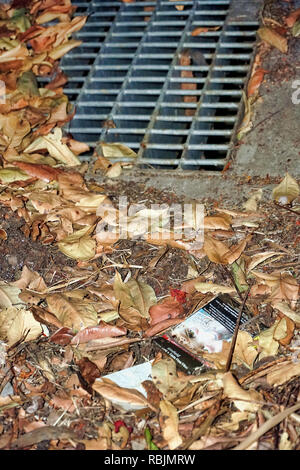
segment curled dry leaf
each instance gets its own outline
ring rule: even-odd
[[[100,322],[102,323],[98,325],[85,328],[77,333],[73,338],[71,342],[73,344],[79,344],[86,343],[93,340],[101,338],[121,336],[127,334],[127,329],[123,327],[118,327],[114,325],[107,324],[104,322]]]
[[[22,290],[27,288],[28,289],[38,292],[44,292],[47,290],[47,286],[44,281],[42,277],[35,271],[30,270],[26,265],[25,265],[22,270],[21,276],[20,279],[12,283],[12,285]]]
[[[262,397],[259,393],[254,390],[245,390],[239,385],[237,381],[229,371],[223,375],[223,381],[224,393],[229,399],[233,400],[234,404],[241,412],[246,411],[251,412],[255,412],[259,410],[262,405],[255,402],[262,402]]]
[[[259,347],[261,351],[259,355],[259,360],[265,357],[270,356],[274,356],[278,353],[279,345],[279,341],[285,338],[287,334],[287,326],[286,322],[284,318],[275,321],[275,322],[271,327],[267,329],[262,331],[259,336],[258,341]]]
[[[136,390],[127,388],[120,387],[112,381],[106,378],[102,378],[101,380],[96,380],[93,385],[92,388],[104,398],[115,404],[126,408],[126,404],[137,409],[146,408],[148,407],[154,411],[158,411],[147,400],[143,394]]]
[[[280,255],[280,253],[272,251],[268,252],[259,253],[255,255],[251,256],[246,264],[246,267],[248,272],[252,270],[257,266],[266,260],[274,256],[279,255]]]
[[[184,308],[182,304],[172,297],[167,297],[161,302],[157,304],[150,307],[149,312],[151,320],[150,321],[151,325],[153,326],[158,323],[171,318],[176,318],[184,313]]]
[[[260,86],[264,78],[264,75],[269,72],[268,71],[264,69],[261,68],[256,70],[250,79],[248,85],[247,90],[247,94],[248,98],[257,94]]]
[[[58,344],[64,346],[70,343],[74,335],[71,329],[67,327],[63,327],[61,328],[60,328],[53,334],[49,337],[49,341],[54,342],[52,343]]]
[[[100,147],[103,157],[104,157],[108,159],[113,158],[136,158],[137,154],[131,149],[125,145],[120,143],[110,143],[102,142],[100,143]]]
[[[62,130],[59,128],[55,128],[53,132],[47,135],[39,137],[30,144],[24,151],[30,153],[40,150],[47,149],[49,153],[52,157],[68,166],[75,166],[80,164],[80,161],[76,155],[71,151],[67,145],[62,143]]]
[[[59,249],[67,256],[74,259],[84,261],[92,259],[95,255],[96,251],[96,241],[89,236],[94,230],[95,226],[87,226],[82,229],[77,231],[60,241],[58,244]]]
[[[9,308],[15,306],[17,307],[22,304],[21,299],[20,301],[19,295],[21,291],[19,287],[19,286],[13,284],[7,284],[3,282],[0,282],[0,308]]]
[[[181,437],[178,431],[178,426],[179,422],[176,408],[167,400],[163,400],[160,402],[161,418],[162,416],[161,425],[162,429],[164,438],[167,442],[170,450],[173,450],[179,447],[183,442]]]
[[[277,309],[278,310],[295,323],[297,327],[300,327],[300,314],[292,310],[287,302],[273,301],[272,304],[273,308]]]
[[[52,167],[48,165],[41,164],[37,164],[29,163],[21,161],[14,161],[13,164],[18,167],[22,170],[27,174],[31,176],[42,180],[48,182],[58,179],[58,175],[63,171]]]
[[[300,375],[300,362],[289,362],[288,364],[284,363],[285,364],[279,364],[269,372],[266,377],[269,385],[276,387],[283,384],[287,382],[292,378]]]
[[[215,294],[219,294],[224,293],[222,294],[229,293],[233,293],[235,292],[235,288],[220,285],[208,282],[196,282],[195,285],[196,290],[204,294],[209,292]]]
[[[263,191],[260,187],[260,189],[256,190],[250,197],[243,205],[243,209],[246,211],[251,212],[256,212],[258,203],[261,199],[262,197]]]

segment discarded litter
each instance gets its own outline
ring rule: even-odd
[[[175,327],[170,329],[161,336],[153,340],[157,346],[175,360],[179,368],[189,374],[193,374],[202,372],[211,366],[201,355],[204,351],[211,352],[221,352],[223,341],[230,341],[234,331],[238,314],[239,308],[228,296],[220,296],[215,298],[195,312],[184,321]],[[241,319],[241,325],[249,320],[247,316],[244,312]]]

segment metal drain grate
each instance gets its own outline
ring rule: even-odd
[[[258,23],[254,21],[237,21],[229,17],[231,0],[183,0],[179,1],[161,0],[124,3],[117,0],[112,1],[95,0],[89,3],[78,3],[78,15],[89,11],[89,18],[84,28],[75,36],[83,40],[83,44],[63,58],[62,67],[71,79],[65,91],[76,106],[76,113],[68,128],[75,138],[89,144],[93,149],[99,141],[123,143],[137,152],[138,156],[137,164],[145,168],[182,169],[186,170],[205,169],[221,170],[224,166],[233,136],[242,99],[242,92],[251,62]],[[215,28],[199,35],[190,35],[198,27]],[[184,10],[175,9],[180,5],[184,6]]]

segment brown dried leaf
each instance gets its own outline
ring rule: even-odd
[[[158,323],[171,318],[175,318],[184,313],[184,306],[175,299],[171,297],[167,297],[160,303],[151,306],[149,310],[151,326],[153,326]]]
[[[55,315],[61,322],[65,326],[71,328],[76,331],[89,326],[95,326],[97,323],[97,312],[92,303],[84,300],[79,302],[77,299],[71,299],[65,294],[51,294],[46,297],[49,311]]]
[[[288,49],[288,43],[286,38],[282,36],[270,27],[262,27],[258,29],[258,34],[262,40],[281,51],[283,53],[287,53]]]
[[[138,281],[134,279],[130,279],[127,283],[124,283],[119,273],[117,271],[114,281],[114,290],[116,298],[120,300],[122,309],[132,308],[138,312],[144,318],[149,318],[149,310],[151,306],[157,302],[155,293],[152,287],[141,281]]]
[[[184,380],[182,380],[177,376],[176,369],[176,364],[174,360],[169,357],[165,359],[161,359],[157,361],[152,364],[152,379],[154,383],[157,388],[163,395],[166,399],[171,400],[177,397],[179,393],[183,391],[186,387],[188,383]]]
[[[254,390],[245,390],[239,385],[237,381],[229,371],[223,375],[223,380],[224,394],[229,398],[234,401],[235,406],[241,411],[256,412],[262,405],[259,403],[254,403],[258,401],[262,402],[262,397],[259,393]]]
[[[102,378],[101,380],[96,380],[92,387],[95,391],[114,404],[121,406],[125,406],[129,404],[136,408],[144,408],[148,407],[153,410],[156,411],[156,410],[147,400],[144,395],[136,390],[127,388],[120,387],[112,381],[106,378]]]
[[[181,445],[183,441],[179,434],[178,430],[178,426],[179,422],[176,408],[167,400],[162,400],[160,403],[161,415],[162,419],[161,424],[162,429],[164,438],[167,442],[170,450],[173,450],[177,448]]]
[[[101,338],[121,336],[126,334],[127,332],[126,328],[108,324],[102,321],[99,325],[84,328],[76,334],[73,338],[71,342],[73,344],[80,344],[84,343]]]
[[[247,243],[251,238],[251,235],[249,235],[244,239],[236,245],[234,245],[229,248],[227,245],[220,241],[215,239],[210,236],[206,235],[204,241],[204,250],[210,261],[220,264],[231,264],[239,258],[246,247]]]

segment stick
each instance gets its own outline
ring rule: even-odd
[[[225,369],[225,372],[229,372],[231,364],[234,350],[237,338],[237,336],[241,319],[242,314],[251,288],[251,285],[250,285],[245,295],[238,315],[234,332],[232,339],[229,353]]]

